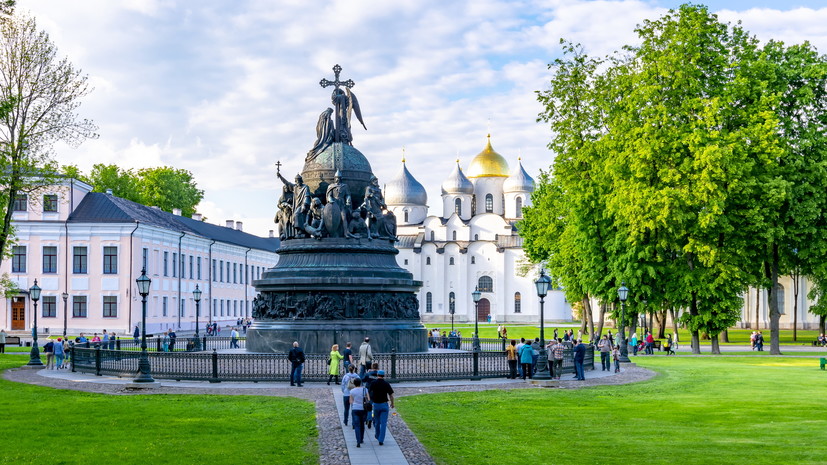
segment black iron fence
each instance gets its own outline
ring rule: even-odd
[[[235,348],[246,349],[246,337],[239,337],[234,343],[232,337],[200,336],[197,338],[192,336],[190,337],[178,337],[173,339],[169,339],[166,348],[168,352],[177,352],[184,351],[188,352],[197,351],[221,350]],[[140,347],[141,343],[140,339],[128,338],[120,338],[113,341],[101,342],[93,342],[89,341],[82,343],[75,343],[76,346],[82,348],[97,348],[113,350],[130,351],[141,351]],[[147,337],[147,351],[164,352],[164,339],[160,337]]]
[[[197,380],[214,382],[229,381],[289,381],[290,365],[286,354],[219,353],[215,349],[211,352],[179,351],[168,352],[158,351],[148,351],[153,378],[180,380]],[[374,359],[381,369],[386,370],[389,381],[434,381],[458,379],[476,379],[505,377],[509,371],[505,356],[501,351],[477,352],[427,353],[402,353],[378,354]],[[113,350],[101,348],[87,348],[77,343],[72,350],[72,370],[96,375],[133,376],[137,374],[140,351],[130,350]],[[328,375],[327,354],[307,354],[302,377],[308,381],[327,381]],[[567,348],[564,352],[563,373],[574,373],[573,353]],[[594,370],[594,349],[590,346],[586,353],[585,368]]]

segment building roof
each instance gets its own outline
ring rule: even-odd
[[[450,194],[474,194],[474,186],[468,178],[463,173],[458,160],[455,167],[455,168],[449,177],[442,183],[441,187],[443,195]]]
[[[509,173],[509,168],[505,158],[494,150],[491,144],[489,133],[486,146],[479,154],[474,157],[469,166],[467,173],[468,178],[489,177],[508,177]]]
[[[110,194],[96,193],[88,193],[66,221],[70,223],[139,223],[179,232],[184,232],[220,242],[272,252],[279,247],[279,238],[265,238],[257,236],[234,229],[216,225],[169,213],[156,208],[148,207]]]
[[[408,170],[403,159],[401,170],[397,176],[390,181],[385,185],[384,198],[387,205],[410,205],[427,206],[427,194],[425,188],[412,175]]]
[[[523,168],[521,161],[518,161],[518,166],[514,173],[503,182],[503,191],[507,193],[514,192],[523,192],[530,193],[534,191],[535,187],[535,183],[534,181]]]

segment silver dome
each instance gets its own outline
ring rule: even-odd
[[[505,180],[503,184],[503,192],[507,193],[514,192],[526,192],[530,193],[534,191],[535,187],[535,182],[526,172],[523,167],[521,161],[518,161],[518,166],[514,173]]]
[[[474,194],[474,186],[462,171],[458,161],[451,175],[442,183],[441,187],[443,195],[450,194]]]
[[[385,185],[384,199],[387,205],[416,205],[427,206],[427,194],[422,184],[415,179],[407,169],[404,160],[403,165],[399,174]]]

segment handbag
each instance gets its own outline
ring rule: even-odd
[[[330,365],[331,364],[331,360],[329,357],[327,360],[327,365]]]
[[[368,392],[366,388],[362,388],[364,389],[363,398],[363,407],[365,412],[371,412],[373,408],[373,403],[369,400],[368,399]]]

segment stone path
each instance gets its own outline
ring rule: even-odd
[[[343,424],[343,410],[341,389],[321,383],[306,383],[303,388],[289,387],[288,383],[258,383],[228,382],[215,384],[195,381],[181,382],[162,380],[150,387],[136,386],[131,379],[90,375],[61,370],[41,370],[21,368],[6,370],[4,376],[7,380],[56,388],[116,395],[157,394],[196,394],[251,395],[294,397],[311,401],[315,403],[320,464],[325,465],[348,463],[362,465],[378,464],[385,465],[431,465],[435,462],[405,423],[401,415],[390,415],[388,430],[383,447],[374,438],[374,429],[366,430],[364,444],[357,449],[352,428]],[[396,398],[412,395],[447,392],[542,388],[520,380],[502,379],[475,381],[411,382],[393,384]],[[576,381],[566,375],[561,381],[544,382],[544,388],[573,389],[590,386],[627,384],[652,378],[656,373],[630,364],[619,375],[611,372],[586,371],[586,381]]]

